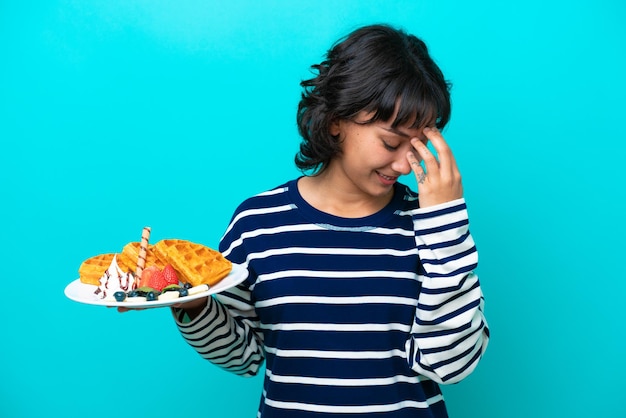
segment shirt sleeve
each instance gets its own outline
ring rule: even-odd
[[[242,376],[253,376],[257,374],[265,358],[263,343],[263,336],[248,284],[253,280],[249,274],[248,280],[237,286],[210,297],[206,308],[196,317],[192,320],[179,312],[174,311],[174,317],[179,330],[186,342],[205,359],[226,370]],[[238,239],[237,230],[223,237],[220,243],[220,251],[231,261],[247,268],[244,249],[233,252],[225,249],[230,248],[232,241]]]
[[[413,217],[417,248],[421,266],[418,277],[422,284],[411,332],[405,346],[409,365],[414,371],[439,383],[456,383],[470,374],[475,368],[487,347],[489,339],[489,329],[483,312],[484,300],[478,277],[474,272],[478,262],[478,254],[470,232],[466,205],[463,198],[443,204],[415,210]]]

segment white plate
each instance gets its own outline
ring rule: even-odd
[[[124,301],[120,302],[113,300],[107,300],[99,299],[94,293],[98,286],[81,283],[79,278],[75,280],[66,286],[64,293],[70,299],[81,303],[112,307],[143,308],[148,308],[168,306],[187,302],[221,292],[237,285],[244,281],[248,277],[248,273],[247,269],[237,264],[233,264],[231,272],[226,277],[216,284],[212,286],[206,291],[192,295],[169,300],[143,301]]]

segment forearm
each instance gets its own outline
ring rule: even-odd
[[[203,304],[195,304],[183,307],[187,317],[180,316],[180,312],[175,312],[176,323],[184,339],[205,359],[231,372],[245,376],[251,376],[256,374],[264,359],[261,338],[256,329],[253,322],[238,315],[215,298],[206,298]]]
[[[454,383],[464,378],[473,371],[487,346],[489,333],[483,311],[484,301],[478,278],[473,272],[477,267],[478,255],[471,235],[464,201],[461,199],[416,213],[414,219],[418,252],[423,269],[419,274],[422,286],[411,334],[406,344],[407,356],[410,365],[415,371],[441,383]]]
[[[178,322],[183,323],[188,323],[192,321],[196,318],[206,309],[208,302],[208,298],[201,298],[184,304],[176,305],[172,310],[174,317]]]

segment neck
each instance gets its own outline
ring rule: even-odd
[[[378,197],[374,197],[363,192],[354,187],[353,183],[338,181],[332,177],[332,173],[325,171],[315,176],[307,177],[302,177],[298,183],[298,190],[305,201],[315,208],[323,212],[336,216],[347,218],[358,218],[368,216],[378,212],[382,209],[389,203],[393,196],[393,190],[387,195]]]

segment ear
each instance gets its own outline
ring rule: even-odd
[[[329,126],[329,132],[331,136],[335,137],[339,136],[341,129],[341,120],[337,118],[337,119],[332,120]]]

